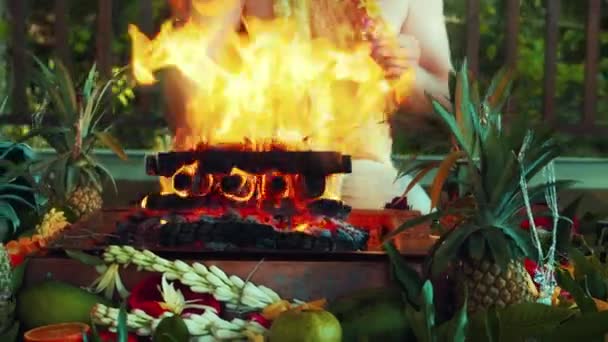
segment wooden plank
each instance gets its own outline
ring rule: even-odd
[[[583,127],[593,127],[595,120],[598,96],[597,91],[597,80],[599,68],[599,44],[600,22],[601,0],[589,0],[586,33],[586,45],[585,68],[584,91],[583,116]]]
[[[96,49],[96,56],[98,68],[101,74],[105,77],[111,76],[112,61],[111,44],[113,34],[112,31],[112,0],[98,0],[97,32]]]
[[[55,8],[54,6],[55,18],[54,32],[55,38],[55,53],[57,57],[64,65],[68,70],[72,71],[71,56],[69,45],[68,22],[68,17],[69,7],[68,0],[55,0]]]
[[[479,69],[479,56],[480,34],[480,0],[467,0],[466,40],[466,56],[469,68],[473,75],[477,76]]]
[[[557,64],[558,54],[559,32],[559,21],[561,5],[560,0],[549,0],[545,2],[547,7],[546,18],[545,43],[545,56],[543,90],[543,108],[542,112],[545,120],[552,124],[556,122],[556,109],[555,105]]]
[[[26,53],[26,18],[27,14],[26,1],[22,0],[7,0],[11,18],[10,23],[10,37],[11,43],[10,45],[11,51],[12,83],[11,98],[12,112],[21,115],[28,115],[28,108],[26,92],[27,82],[27,62],[29,59]]]

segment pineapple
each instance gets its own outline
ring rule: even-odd
[[[4,245],[0,243],[0,336],[6,333],[10,329],[12,328],[14,321],[14,314],[16,303],[12,288],[12,276],[10,263],[8,255]]]
[[[49,99],[47,113],[53,113],[50,119],[40,116],[35,117],[35,127],[25,138],[40,135],[57,152],[53,160],[41,162],[42,180],[45,185],[44,192],[53,204],[68,209],[78,218],[100,209],[102,205],[103,180],[107,179],[116,187],[113,177],[108,170],[94,158],[94,149],[99,142],[115,152],[124,161],[126,156],[119,143],[108,132],[112,124],[103,119],[110,104],[106,101],[115,79],[100,83],[95,65],[90,70],[81,91],[77,94],[74,88],[74,83],[70,74],[62,64],[58,63],[50,68],[37,59],[38,68],[37,84]],[[46,125],[46,121],[53,122],[53,126]]]
[[[469,84],[466,62],[458,73],[454,106],[455,114],[451,113],[437,101],[433,101],[434,108],[449,128],[455,142],[455,149],[439,165],[421,161],[408,165],[407,173],[412,171],[425,172],[434,167],[438,168],[430,193],[433,208],[438,202],[443,186],[454,165],[460,161],[466,170],[462,196],[471,200],[460,202],[469,204],[443,208],[405,224],[387,238],[427,220],[438,222],[447,215],[456,215],[459,219],[456,227],[446,232],[433,246],[427,260],[426,270],[432,276],[447,274],[455,281],[460,294],[467,294],[467,306],[470,313],[493,307],[501,307],[534,299],[536,290],[522,262],[525,257],[535,259],[536,251],[529,233],[519,228],[520,212],[525,206],[520,181],[522,176],[526,183],[559,155],[559,148],[549,131],[533,127],[530,123],[524,120],[509,130],[502,130],[500,110],[507,98],[511,84],[511,73],[505,68],[495,76],[484,99],[480,102],[476,83]],[[544,199],[547,184],[529,186],[528,192],[531,203]],[[561,181],[553,185],[561,187],[569,183]],[[517,156],[523,153],[521,162]]]

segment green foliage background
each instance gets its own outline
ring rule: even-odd
[[[585,43],[586,1],[562,1],[562,7],[560,24],[559,61],[557,72],[557,86],[558,114],[561,122],[575,123],[581,115]],[[545,1],[537,0],[521,1],[518,70],[519,76],[514,95],[517,103],[517,112],[540,118],[544,55]],[[153,103],[149,113],[136,113],[135,108],[138,89],[133,89],[133,82],[127,79],[113,90],[116,95],[115,110],[129,123],[143,118],[158,121],[158,127],[152,130],[144,129],[133,130],[131,125],[117,126],[117,135],[127,148],[148,149],[158,147],[165,132],[162,122],[162,102]],[[83,77],[94,59],[97,1],[70,1],[69,25],[69,42],[74,62],[74,71]],[[503,49],[505,18],[503,14],[504,0],[483,0],[481,4],[481,32],[480,71],[482,82],[487,80],[502,64],[504,57]],[[44,58],[52,55],[54,45],[53,30],[54,17],[52,13],[53,1],[41,0],[29,0],[30,12],[28,19],[28,48],[38,56]],[[128,23],[137,23],[140,16],[137,0],[113,1],[113,27],[114,37],[111,49],[115,56],[116,68],[128,64],[129,46],[127,27]],[[466,0],[446,0],[445,5],[446,18],[450,39],[454,65],[459,66],[463,59],[465,48]],[[604,124],[608,117],[608,12],[603,10],[601,40],[601,70],[598,76],[598,120]],[[445,148],[446,137],[441,130],[433,129],[434,134],[416,134],[415,129],[405,135],[409,138],[397,142],[398,151],[442,152]],[[608,155],[608,139],[593,136],[573,137],[562,135],[570,155],[585,156]],[[155,29],[168,17],[169,12],[165,0],[151,0],[153,5]],[[0,22],[0,42],[5,42],[10,26],[5,16]],[[5,89],[4,80],[10,80],[10,75],[5,74],[6,64],[0,62],[0,93]],[[40,101],[33,90],[29,106],[35,111]],[[154,99],[163,98],[157,89],[151,89]],[[0,5],[0,15],[7,10],[3,1]],[[6,43],[0,43],[0,57],[6,47]],[[27,128],[13,128],[12,132],[21,131]]]

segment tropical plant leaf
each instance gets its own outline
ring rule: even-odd
[[[120,308],[117,320],[117,336],[118,342],[128,342],[128,337],[127,316],[127,312],[126,305],[127,304],[123,303]]]
[[[104,263],[103,259],[99,258],[99,257],[88,254],[78,250],[66,249],[65,252],[67,256],[84,264],[90,266],[96,266],[103,265]]]
[[[431,275],[435,276],[447,269],[448,265],[458,257],[458,252],[462,250],[463,245],[470,235],[480,230],[479,226],[472,224],[463,224],[458,227],[444,234],[444,239],[442,242],[432,254],[430,266]]]
[[[190,337],[187,326],[182,319],[178,316],[172,316],[163,319],[158,325],[156,329],[152,338],[153,342],[188,341]]]
[[[586,341],[603,341],[605,336],[608,332],[608,311],[603,311],[599,312],[589,312],[569,320],[557,327],[547,336],[546,341],[557,342]]]
[[[403,258],[391,243],[384,242],[383,247],[387,254],[392,265],[397,282],[399,284],[409,303],[413,305],[417,310],[420,306],[419,300],[423,282],[417,271],[408,265]]]
[[[513,81],[514,76],[514,72],[513,68],[507,67],[502,67],[498,72],[493,78],[490,85],[485,99],[484,100],[487,104],[489,108],[492,112],[499,112],[509,96],[510,89]]]
[[[591,297],[604,299],[608,297],[608,292],[606,286],[606,281],[603,273],[602,265],[593,264],[581,251],[575,248],[571,248],[568,253],[570,259],[573,263],[575,268],[574,275],[574,280],[589,293]]]
[[[12,231],[9,234],[10,237],[14,234],[21,223],[19,217],[11,204],[5,201],[0,201],[0,218],[4,218],[10,222]]]
[[[511,253],[508,248],[508,242],[503,232],[496,228],[483,229],[482,231],[488,247],[489,255],[491,256],[495,263],[504,268],[507,266],[512,257]]]
[[[532,303],[530,302],[511,305],[498,311],[500,324],[500,341],[521,341],[532,338],[537,338],[552,331],[563,322],[574,316],[575,312],[567,308],[551,306],[539,303]]]
[[[405,222],[400,226],[386,235],[383,242],[387,242],[391,240],[396,236],[407,230],[424,223],[440,218],[444,213],[440,211],[437,211],[424,215],[416,217]]]
[[[476,261],[480,261],[484,256],[486,252],[486,244],[482,234],[478,232],[471,235],[468,241],[468,255],[472,260]]]
[[[518,249],[522,252],[523,255],[529,258],[533,259],[537,259],[537,252],[530,237],[529,233],[522,230],[518,227],[514,227],[499,223],[494,226],[501,230],[503,234],[513,240]]]
[[[431,337],[430,340],[434,340],[434,331],[436,317],[435,316],[434,297],[432,284],[428,279],[424,284],[422,288],[422,299],[421,304],[425,319],[426,334],[424,335]]]
[[[433,181],[430,192],[431,202],[431,206],[430,210],[436,208],[439,201],[444,184],[450,174],[452,168],[458,160],[464,157],[465,153],[461,151],[454,151],[449,154],[440,164],[437,172]]]
[[[469,322],[467,312],[467,300],[465,295],[465,300],[462,306],[451,320],[440,325],[437,330],[439,336],[438,341],[467,341],[467,334]]]
[[[570,273],[564,270],[557,268],[555,274],[558,285],[563,289],[568,292],[572,295],[576,303],[579,308],[584,314],[589,313],[597,312],[597,308],[595,302],[575,280],[571,277]]]
[[[106,132],[95,132],[94,134],[103,144],[114,152],[119,158],[123,160],[127,160],[128,158],[126,154],[117,139],[110,134]]]
[[[467,155],[467,156],[472,157],[472,152],[467,144],[467,142],[458,128],[458,126],[454,118],[442,104],[436,100],[432,99],[433,109],[434,107],[435,112],[439,114],[443,120],[448,126],[450,130],[450,132],[454,137],[463,150]]]

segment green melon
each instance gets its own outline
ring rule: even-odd
[[[329,312],[321,310],[291,310],[283,313],[273,321],[272,325],[269,332],[269,342],[342,342],[342,331],[339,321]]]
[[[330,305],[328,310],[334,314],[340,322],[343,332],[343,341],[348,342],[370,341],[397,342],[408,341],[413,337],[406,314],[404,302],[400,291],[392,288],[379,288],[363,290],[337,300]]]
[[[53,280],[46,280],[21,291],[18,296],[17,301],[17,312],[18,318],[25,329],[30,329],[51,324],[70,322],[77,322],[90,323],[90,311],[95,304],[100,303],[110,306],[113,304],[102,297],[98,296],[78,287],[65,283]]]

